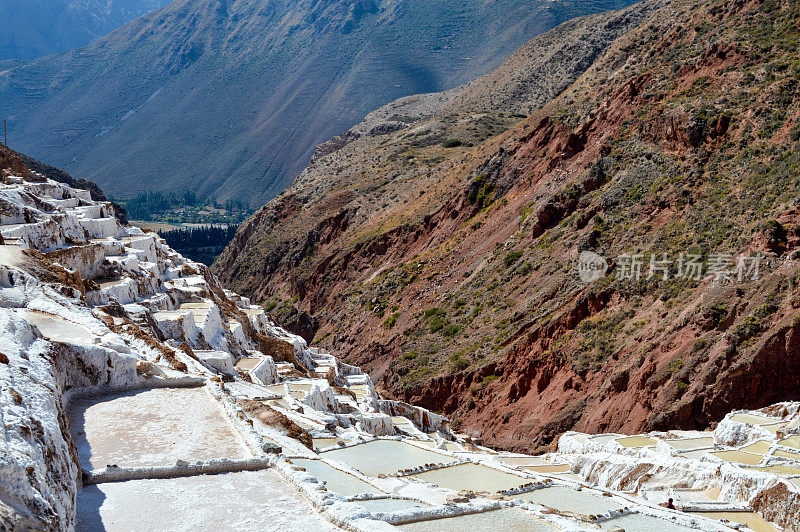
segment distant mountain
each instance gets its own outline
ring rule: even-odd
[[[222,200],[237,198],[260,204],[281,192],[306,165],[317,144],[356,124],[371,110],[405,95],[446,90],[488,72],[528,39],[574,16],[622,7],[631,0],[324,0],[178,0],[164,9],[145,16],[81,50],[48,57],[0,75],[0,114],[9,116],[12,145],[97,182],[114,197],[127,197],[145,190],[176,191],[190,190]]]
[[[28,61],[44,56],[85,46],[128,22],[168,4],[171,0],[0,0],[0,18],[4,26],[0,32],[0,62],[11,61]]]

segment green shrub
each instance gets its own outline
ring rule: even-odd
[[[726,308],[722,305],[718,304],[711,304],[713,305],[708,305],[703,308],[703,315],[708,318],[712,322],[715,327],[719,327],[727,316],[728,312]]]
[[[467,191],[467,199],[471,204],[475,204],[482,208],[490,204],[491,203],[494,191],[494,186],[491,182],[487,181],[486,176],[482,174],[473,180],[469,185]]]
[[[755,337],[761,333],[763,329],[763,326],[759,318],[751,315],[746,317],[743,322],[736,326],[732,332],[731,341],[734,345],[739,345]]]
[[[470,364],[468,360],[464,358],[460,355],[456,353],[456,354],[451,355],[449,359],[456,371],[460,371],[467,368]]]
[[[523,253],[522,251],[510,251],[504,259],[504,264],[506,268],[510,268],[514,263],[522,257]]]
[[[459,326],[454,324],[449,324],[451,325],[448,325],[443,329],[442,334],[447,337],[452,337],[459,333],[460,328]]]
[[[435,333],[443,329],[448,323],[441,317],[437,316],[431,320],[429,325],[429,329],[431,333]]]
[[[424,317],[427,319],[436,316],[444,315],[445,311],[438,307],[434,307],[434,308],[429,309],[424,312]]]
[[[443,147],[447,148],[451,148],[460,146],[464,143],[461,140],[457,139],[446,139],[442,144]]]
[[[392,328],[395,325],[400,314],[397,312],[394,313],[388,317],[386,319],[383,323],[383,327],[387,328],[388,329]]]

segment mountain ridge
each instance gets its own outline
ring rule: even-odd
[[[490,69],[528,38],[583,10],[596,11],[627,4],[627,0],[603,0],[579,5],[572,1],[526,3],[519,0],[472,1],[456,4],[442,1],[394,0],[350,2],[270,2],[251,0],[189,2],[180,0],[155,13],[144,16],[84,49],[42,59],[0,75],[0,112],[7,114],[16,147],[99,183],[114,198],[148,189],[171,192],[193,189],[222,201],[232,198],[246,199],[255,206],[278,194],[302,170],[317,144],[357,123],[368,111],[406,94],[438,90],[462,83]],[[166,148],[178,141],[183,147],[180,153]]]

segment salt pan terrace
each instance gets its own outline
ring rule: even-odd
[[[53,182],[28,183],[10,178],[0,189],[0,279],[3,305],[0,309],[0,348],[10,361],[0,365],[0,400],[6,428],[0,451],[10,458],[0,470],[0,482],[14,489],[0,491],[0,525],[63,530],[188,530],[212,528],[222,530],[539,530],[718,531],[738,529],[770,530],[796,525],[800,442],[797,404],[783,404],[764,411],[733,413],[712,433],[667,432],[633,436],[568,433],[560,438],[558,452],[536,457],[494,451],[450,430],[448,419],[416,406],[380,398],[369,376],[279,327],[256,304],[221,287],[205,266],[184,259],[156,235],[119,224],[109,204],[93,202],[88,194]],[[668,510],[659,505],[672,496],[683,511]]]

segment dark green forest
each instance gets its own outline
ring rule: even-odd
[[[160,234],[172,248],[188,258],[195,261],[210,265],[216,257],[232,239],[239,225],[228,225],[226,226],[213,226],[197,228],[178,229],[164,232]]]

